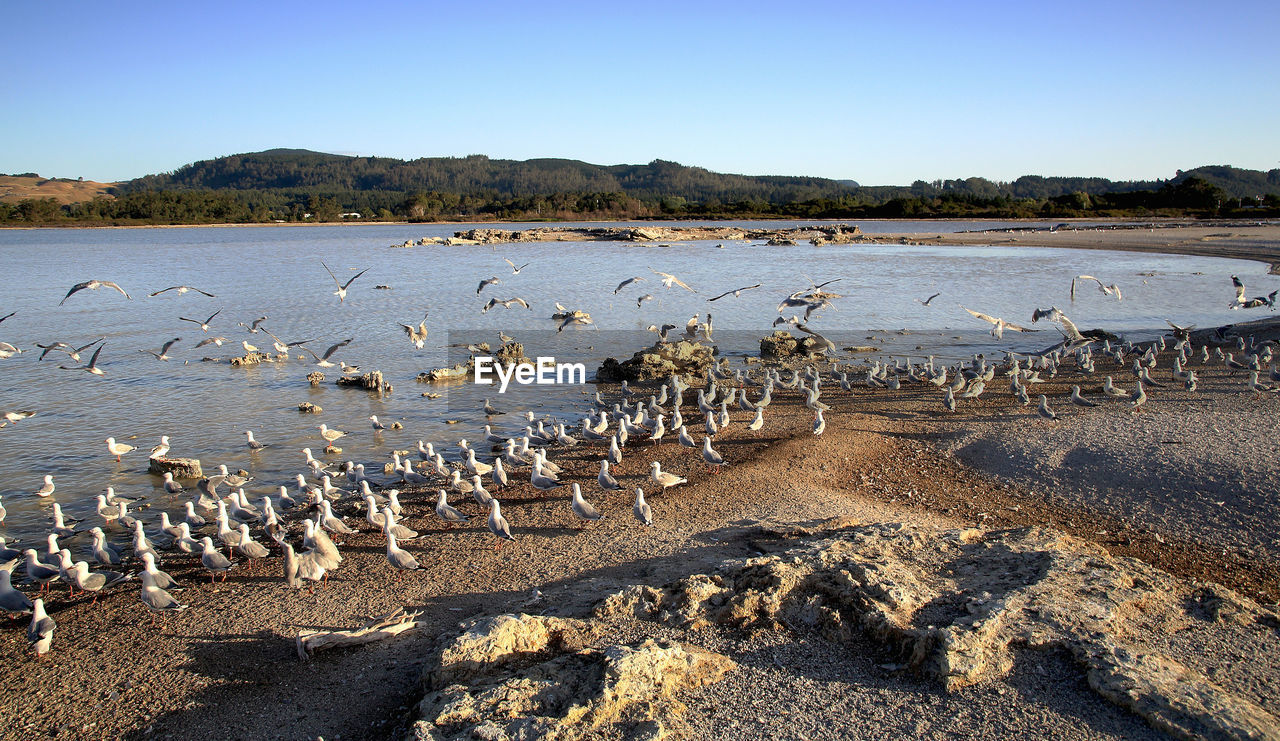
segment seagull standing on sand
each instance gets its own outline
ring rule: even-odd
[[[595,510],[590,504],[583,499],[580,486],[577,482],[572,483],[571,506],[571,510],[575,516],[585,521],[594,522],[602,518],[602,515]]]
[[[499,500],[492,498],[490,504],[490,512],[488,518],[487,524],[489,531],[500,539],[495,546],[495,550],[500,545],[502,539],[513,541],[516,540],[510,531],[509,525],[501,513]]]
[[[27,639],[38,658],[42,657],[50,651],[53,635],[57,625],[50,616],[46,613],[42,599],[37,598],[33,604],[32,617],[27,632]]]
[[[647,526],[652,526],[653,522],[651,509],[649,504],[645,501],[643,491],[641,487],[635,487],[635,493],[636,497],[633,507],[633,513],[637,520]]]
[[[675,475],[670,473],[661,471],[660,462],[654,460],[651,464],[651,473],[650,477],[653,482],[661,486],[663,491],[669,488],[682,484],[688,483],[687,479]]]

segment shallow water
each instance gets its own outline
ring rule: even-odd
[[[94,496],[108,487],[177,512],[186,496],[167,497],[146,469],[146,454],[163,433],[172,437],[172,455],[199,457],[209,473],[220,463],[252,471],[251,499],[273,492],[302,469],[301,447],[319,451],[318,423],[349,431],[341,458],[378,464],[421,439],[445,445],[479,435],[485,396],[505,409],[535,408],[574,419],[593,387],[525,387],[499,400],[493,389],[462,384],[438,388],[414,383],[416,373],[449,363],[449,342],[496,341],[499,328],[525,342],[529,354],[583,363],[592,373],[603,356],[627,355],[655,338],[643,330],[648,324],[683,324],[696,312],[712,311],[716,328],[725,332],[723,353],[748,353],[769,330],[780,299],[815,282],[841,278],[827,288],[845,295],[810,324],[843,345],[878,338],[887,352],[963,357],[975,352],[1042,349],[1058,339],[1054,331],[994,340],[959,305],[1026,324],[1034,307],[1060,306],[1081,328],[1100,327],[1137,338],[1154,335],[1168,318],[1205,327],[1259,317],[1261,313],[1228,311],[1231,273],[1240,274],[1254,296],[1277,287],[1261,263],[1208,258],[1044,248],[865,245],[775,247],[700,241],[666,246],[614,243],[564,243],[477,247],[389,247],[421,236],[446,236],[467,226],[381,225],[371,226],[0,231],[0,257],[8,279],[0,313],[19,312],[0,326],[0,338],[26,351],[0,362],[0,410],[35,409],[38,415],[0,430],[0,493],[9,512],[0,535],[31,542],[47,531],[51,501],[94,526]],[[313,390],[304,379],[315,366],[300,360],[242,368],[199,360],[242,354],[241,339],[266,349],[271,339],[235,326],[264,315],[264,326],[286,341],[310,339],[317,352],[347,336],[355,339],[333,357],[382,372],[396,390],[385,397],[333,387],[336,369],[324,369],[328,381]],[[56,367],[76,364],[57,352],[41,363],[33,343],[59,340],[81,345],[106,336],[101,378]],[[867,233],[958,231],[1002,226],[991,222],[860,222]],[[550,315],[556,302],[590,312],[600,330],[574,328],[558,335]],[[1067,295],[1071,277],[1084,272],[1121,285],[1122,303],[1086,286],[1071,303]],[[91,278],[116,281],[132,294],[132,301],[109,289],[81,292],[57,305],[71,285]],[[397,322],[416,324],[426,311],[431,334],[424,350],[413,349]],[[321,259],[343,280],[368,267],[341,304]],[[139,447],[119,464],[105,452],[108,435]],[[489,298],[524,297],[533,307],[479,311]],[[649,268],[676,274],[698,292],[663,288]],[[169,293],[150,299],[146,294],[176,284],[191,284],[218,296]],[[54,473],[58,492],[46,501],[31,496],[45,473]],[[525,421],[511,414],[494,420],[500,432],[517,432]],[[247,428],[271,448],[251,456],[244,445]],[[165,363],[144,352],[180,336]],[[207,336],[179,316],[203,320],[221,308]],[[708,303],[714,294],[755,283],[764,287]],[[373,435],[369,415],[405,428]],[[229,338],[228,345],[193,348],[200,339],[217,334]],[[304,400],[323,406],[322,415],[300,415],[295,407]],[[615,285],[632,275],[646,278],[614,296]],[[492,276],[502,280],[476,296],[478,280]],[[85,551],[86,536],[67,541],[79,558]],[[530,266],[513,276],[503,257]],[[656,297],[637,310],[635,299],[646,293]],[[940,291],[928,307],[918,301]]]

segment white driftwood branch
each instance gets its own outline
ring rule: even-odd
[[[307,660],[312,653],[330,648],[359,645],[387,639],[418,627],[418,619],[422,613],[418,611],[408,613],[401,607],[390,613],[372,619],[358,628],[347,630],[328,631],[306,630],[300,632],[296,639],[296,648],[300,659]]]

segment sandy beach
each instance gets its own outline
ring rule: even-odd
[[[1255,395],[1244,387],[1246,376],[1215,361],[1201,368],[1198,391],[1153,387],[1142,411],[1098,394],[1104,374],[1132,389],[1129,369],[1101,361],[1091,378],[1068,373],[1035,387],[1061,415],[1051,423],[1015,401],[998,375],[983,396],[947,413],[934,386],[904,385],[902,391],[824,386],[828,426],[818,438],[796,392],[778,393],[762,431],[746,431],[743,411],[715,445],[730,463],[717,473],[675,442],[629,444],[616,475],[624,490],[605,493],[594,482],[603,447],[578,446],[552,455],[606,518],[583,527],[569,511],[567,491],[540,492],[523,482],[497,494],[517,540],[497,548],[480,515],[461,527],[445,527],[432,512],[435,489],[402,489],[406,523],[423,536],[405,543],[425,570],[397,577],[384,558],[382,536],[347,504],[338,508],[361,532],[339,540],[345,562],[315,594],[285,585],[279,555],[236,566],[225,581],[211,585],[197,558],[168,556],[161,565],[184,586],[173,594],[190,609],[154,617],[139,601],[136,581],[92,603],[56,584],[48,609],[58,625],[52,654],[36,661],[25,640],[26,619],[11,621],[0,634],[0,671],[7,717],[0,738],[234,738],[329,739],[447,738],[472,733],[472,725],[428,723],[442,689],[423,682],[467,621],[514,613],[578,621],[596,631],[586,648],[666,641],[724,657],[730,667],[718,681],[670,687],[593,727],[562,726],[564,738],[850,738],[986,736],[1050,738],[1279,737],[1280,585],[1278,394]],[[1117,249],[1255,259],[1280,265],[1280,226],[1237,226],[910,236],[924,242]],[[302,628],[346,629],[400,607],[421,611],[421,628],[391,640],[298,659],[294,639]],[[743,570],[802,563],[821,575],[783,585],[756,580],[751,610],[728,617],[693,598],[692,575],[710,575],[728,605],[748,589]],[[640,584],[675,600],[663,610],[597,609],[602,600]],[[967,673],[958,671],[937,630],[993,641]],[[551,656],[578,656],[559,644],[479,675],[498,683]],[[1081,587],[1062,607],[1042,593],[1016,610],[1003,608],[1053,580]],[[660,494],[647,480],[651,459],[690,482]],[[645,529],[630,514],[634,486],[644,487],[655,522]],[[847,576],[859,557],[900,593],[875,592],[872,578]],[[1103,406],[1078,410],[1066,402],[1073,383]],[[490,722],[477,737],[499,738],[503,727]],[[477,516],[478,505],[457,499],[456,507]],[[1152,375],[1169,378],[1164,360]]]

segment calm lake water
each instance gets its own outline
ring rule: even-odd
[[[1137,338],[1153,336],[1168,318],[1205,327],[1262,316],[1228,310],[1231,273],[1240,274],[1254,296],[1278,287],[1261,263],[1207,258],[1040,248],[863,245],[772,247],[736,242],[693,242],[664,246],[598,242],[392,249],[407,239],[448,235],[468,225],[379,225],[371,226],[0,231],[0,257],[6,278],[0,313],[19,312],[0,326],[0,338],[26,351],[0,362],[0,410],[34,409],[38,415],[0,430],[0,493],[9,512],[0,535],[30,542],[48,530],[52,501],[95,526],[94,496],[108,487],[153,504],[147,520],[157,519],[159,506],[178,513],[187,496],[168,497],[146,470],[146,454],[163,433],[172,437],[172,455],[199,457],[208,473],[221,463],[257,476],[247,489],[254,500],[303,471],[301,447],[319,452],[318,423],[349,431],[341,458],[377,464],[422,439],[444,445],[479,437],[485,396],[505,409],[534,409],[575,419],[595,387],[524,388],[498,401],[493,389],[462,385],[439,388],[415,383],[417,373],[450,363],[446,343],[496,340],[500,328],[525,343],[530,355],[549,354],[595,368],[604,356],[629,355],[655,338],[642,330],[649,324],[684,324],[695,312],[713,311],[716,329],[727,332],[726,354],[749,353],[769,330],[780,299],[815,282],[841,278],[827,288],[845,295],[810,324],[845,345],[874,335],[891,351],[922,355],[917,346],[949,358],[1003,349],[1040,350],[1058,339],[1053,331],[995,341],[959,305],[1026,324],[1034,307],[1060,306],[1081,328],[1100,327]],[[241,368],[201,360],[242,354],[241,339],[267,349],[271,339],[236,326],[266,315],[264,326],[286,341],[309,339],[317,352],[342,339],[355,339],[333,357],[381,372],[396,389],[383,397],[334,387],[335,368],[319,388],[308,387],[309,359]],[[56,368],[73,362],[57,352],[41,363],[35,342],[84,344],[105,336],[101,378]],[[992,222],[858,222],[866,233],[962,231],[1002,226]],[[600,330],[575,329],[556,335],[553,302],[590,312]],[[1070,278],[1084,272],[1121,285],[1123,303],[1087,287],[1070,303]],[[71,285],[93,278],[118,282],[134,300],[107,289],[80,292],[58,305]],[[412,348],[397,322],[416,324],[427,311],[430,336],[424,350]],[[368,267],[340,304],[322,260],[343,280]],[[105,452],[108,435],[139,447],[119,464]],[[533,307],[479,311],[489,297],[526,299]],[[193,292],[148,298],[147,293],[183,283],[217,294],[212,299]],[[650,268],[677,275],[699,292],[663,288]],[[58,490],[50,500],[33,497],[45,473],[54,474]],[[244,444],[247,428],[272,447],[251,457]],[[709,296],[756,282],[764,287],[708,304]],[[144,352],[180,336],[165,363]],[[511,414],[495,421],[500,432],[517,432],[525,421]],[[88,536],[63,539],[79,558],[87,554]],[[220,310],[207,335],[179,316],[202,320]],[[374,435],[368,416],[405,426]],[[295,407],[306,400],[324,407],[322,415],[300,415]],[[230,343],[194,349],[197,341],[217,334]],[[633,275],[647,278],[614,295],[616,284]],[[478,281],[493,276],[502,280],[476,296]],[[529,266],[514,276],[503,257]],[[646,293],[656,297],[637,310],[636,298]],[[916,300],[941,292],[928,308]],[[779,228],[780,222],[740,223]]]

